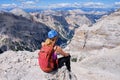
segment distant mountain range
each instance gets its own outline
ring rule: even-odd
[[[99,12],[97,11],[102,12],[103,12],[103,11],[108,13],[111,12],[115,11],[117,9],[115,8],[93,8],[83,7],[79,8],[75,7],[63,7],[61,8],[50,8],[50,10],[58,11],[63,11],[74,10],[78,9],[82,10],[86,12],[92,12],[90,11]],[[49,10],[47,7],[47,9],[41,8],[27,8],[23,9],[24,11],[29,12],[40,12],[45,10]],[[5,9],[1,9],[3,10],[10,11],[14,9],[12,8],[9,8]]]
[[[63,7],[61,8],[53,8],[49,9],[37,8],[31,9],[27,8],[29,9],[25,8],[27,9],[21,9],[25,11],[25,12],[32,13],[30,12],[34,13],[37,12],[41,13],[41,12],[50,10],[58,12],[59,11],[65,12],[68,11],[73,10],[71,11],[76,10],[80,10],[84,12],[84,13],[81,14],[86,14],[87,17],[91,20],[92,20],[93,23],[97,21],[96,20],[100,18],[104,15],[108,15],[113,12],[117,10],[116,8],[90,8],[84,7],[80,8],[74,7]],[[14,9],[11,8],[9,9],[5,9],[6,11],[10,11]],[[94,20],[93,21],[93,19],[94,19]]]

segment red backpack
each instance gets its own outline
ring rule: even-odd
[[[45,45],[46,46],[42,46],[39,53],[39,59],[38,57],[40,67],[43,71],[49,73],[47,72],[51,72],[54,68],[54,62],[55,62],[52,57],[52,55],[54,52],[53,46],[49,46]]]

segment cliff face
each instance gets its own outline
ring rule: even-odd
[[[119,21],[120,17],[120,11],[116,11],[118,12],[115,12],[109,15],[107,15],[98,20],[97,23],[96,23],[91,26],[83,25],[83,26],[76,29],[75,34],[67,48],[70,50],[79,50],[77,51],[84,50],[91,50],[102,49],[103,47],[106,48],[113,48],[120,45],[120,20]]]
[[[13,15],[13,14],[3,12],[1,13],[0,14],[0,51],[2,52],[8,50],[26,50],[33,51],[40,48],[40,43],[47,37],[47,33],[50,29],[45,25],[41,23],[32,22],[32,21],[22,17]]]

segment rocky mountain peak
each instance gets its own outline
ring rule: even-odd
[[[23,10],[24,9],[19,8],[15,8],[9,12],[13,13],[15,15],[24,17],[28,19],[31,19],[31,15]]]

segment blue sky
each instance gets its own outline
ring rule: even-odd
[[[108,7],[120,7],[120,0],[0,0],[0,8],[12,8],[16,7],[25,8],[52,8],[67,7],[103,7],[101,8]]]

